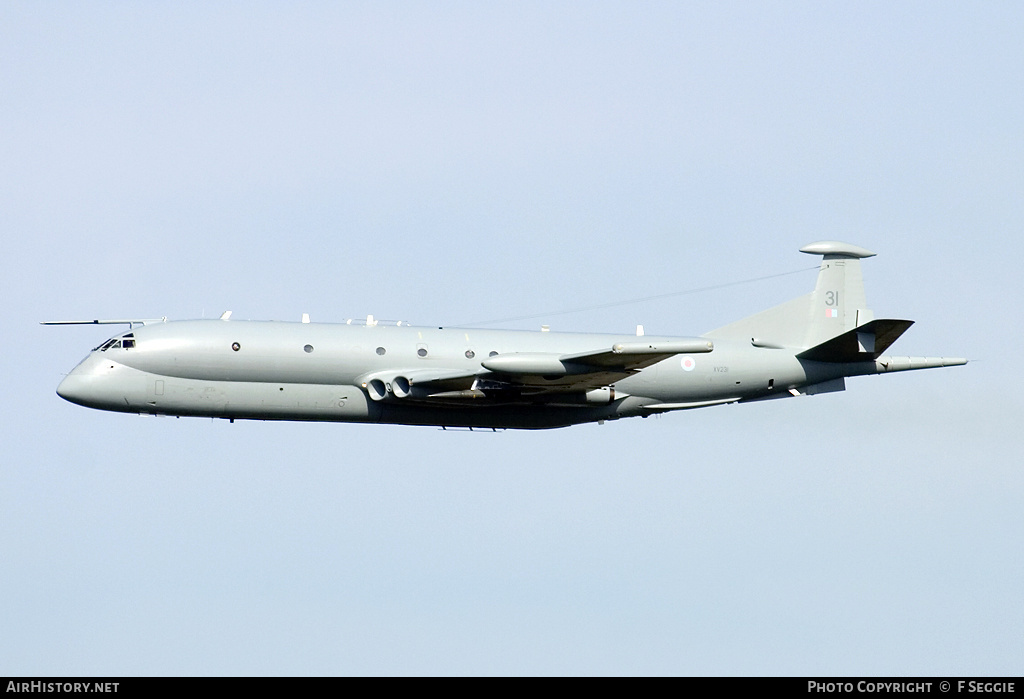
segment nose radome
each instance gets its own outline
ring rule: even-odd
[[[84,405],[85,401],[83,381],[81,377],[74,374],[70,374],[61,381],[56,390],[57,395],[66,400],[75,404]]]
[[[105,386],[92,363],[87,358],[61,381],[56,390],[58,396],[70,402],[87,407],[98,407],[97,403],[102,401]]]
[[[61,381],[56,390],[58,396],[70,402],[87,407],[110,410],[123,410],[127,407],[126,400],[126,386],[115,363],[98,356],[94,353],[86,358]]]
[[[56,390],[57,395],[70,402],[80,405],[87,405],[87,395],[90,382],[87,377],[94,373],[97,360],[93,353],[87,356],[61,381]]]

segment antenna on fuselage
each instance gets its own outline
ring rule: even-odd
[[[46,325],[78,325],[95,324],[99,325],[114,324],[128,324],[131,328],[135,325],[142,325],[165,322],[167,321],[167,316],[154,319],[105,319],[83,320],[59,321],[43,321],[39,324]]]

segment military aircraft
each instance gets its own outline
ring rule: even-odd
[[[373,320],[330,324],[303,322],[236,321],[226,311],[220,319],[51,321],[43,324],[128,324],[129,330],[98,345],[57,387],[58,396],[76,404],[116,412],[237,419],[355,422],[478,428],[551,428],[712,406],[842,391],[847,377],[967,364],[966,359],[882,355],[914,321],[874,318],[866,303],[859,260],[875,254],[851,244],[825,240],[801,248],[801,252],[822,256],[816,287],[811,293],[697,337],[649,337],[639,325],[635,336],[414,326]]]

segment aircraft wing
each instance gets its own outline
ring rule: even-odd
[[[713,343],[704,337],[678,340],[623,343],[618,343],[609,348],[569,354],[539,353],[507,353],[488,358],[480,363],[491,373],[487,378],[523,388],[529,393],[559,392],[585,390],[602,387],[636,373],[646,367],[678,354],[689,353],[706,353],[712,351]]]
[[[604,387],[664,359],[683,353],[704,353],[712,351],[713,343],[704,337],[678,340],[626,343],[618,343],[609,348],[569,354],[528,352],[499,354],[481,361],[479,369],[472,371],[451,371],[424,369],[387,370],[365,375],[358,380],[374,401],[390,397],[414,401],[463,403],[468,399],[490,399],[515,402],[519,401],[556,400],[558,396],[571,392],[583,392]]]
[[[713,342],[704,338],[692,338],[688,339],[665,341],[618,343],[607,349],[559,356],[561,361],[597,368],[603,367],[628,369],[632,372],[651,365],[678,354],[707,353],[713,351]]]

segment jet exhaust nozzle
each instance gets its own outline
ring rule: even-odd
[[[603,388],[593,389],[585,393],[585,402],[593,404],[605,404],[613,402],[615,399],[615,392],[614,388],[608,387],[601,387]]]
[[[394,396],[398,398],[408,398],[412,392],[412,388],[410,380],[404,376],[395,376],[391,381],[391,389]]]
[[[389,392],[387,384],[381,379],[372,379],[366,384],[366,389],[371,399],[375,401],[380,401],[386,399]]]

